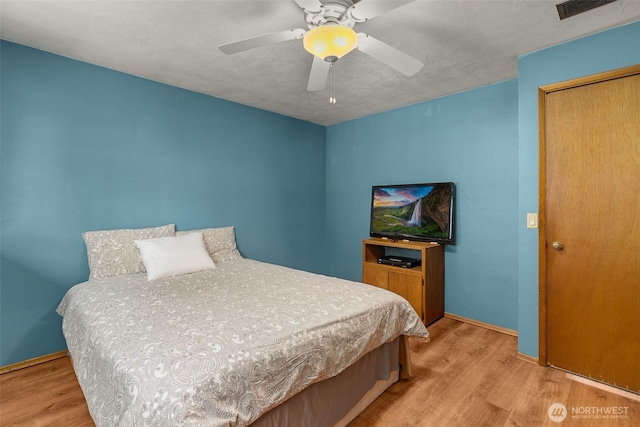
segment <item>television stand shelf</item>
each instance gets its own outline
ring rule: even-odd
[[[425,242],[403,241],[396,241],[379,238],[371,238],[363,241],[363,282],[372,285],[389,290],[405,298],[412,305],[426,326],[444,316],[444,249],[442,245]],[[419,253],[420,266],[406,268],[378,263],[378,259],[386,254],[388,248],[408,249]]]

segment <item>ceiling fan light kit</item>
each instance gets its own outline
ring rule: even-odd
[[[329,62],[334,62],[353,50],[357,46],[358,38],[356,32],[352,29],[348,27],[337,25],[326,25],[313,28],[305,33],[303,40],[303,46],[308,52]]]

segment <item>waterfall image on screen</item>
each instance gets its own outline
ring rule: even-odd
[[[411,219],[410,218],[409,224],[419,227],[421,226],[421,203],[422,199],[419,199],[415,205]]]
[[[452,243],[453,201],[453,183],[445,183],[377,186],[373,186],[370,235],[374,236],[401,239],[435,241],[447,243]]]

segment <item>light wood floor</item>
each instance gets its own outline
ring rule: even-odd
[[[429,327],[432,338],[431,343],[412,342],[413,377],[407,381],[401,381],[390,388],[351,423],[349,427],[376,426],[474,426],[640,426],[640,397],[627,398],[571,380],[561,371],[542,367],[516,358],[517,347],[516,338],[444,317]],[[76,380],[68,357],[5,374],[0,376],[0,426],[42,426],[71,427],[93,426],[81,391]],[[561,423],[551,422],[546,411],[554,403],[562,403],[569,411],[568,417]],[[605,418],[595,412],[612,411],[614,407],[620,418]],[[581,412],[581,418],[571,414],[573,409]]]

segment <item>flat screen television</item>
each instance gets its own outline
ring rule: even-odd
[[[454,206],[455,186],[453,182],[376,186],[372,187],[371,217],[370,224],[370,236],[388,238],[394,240],[409,240],[434,242],[444,244],[454,244]]]

